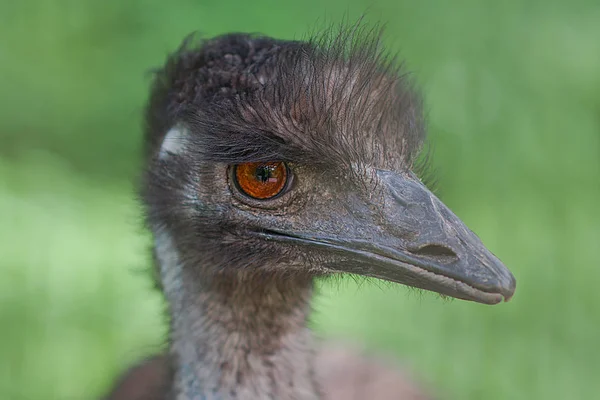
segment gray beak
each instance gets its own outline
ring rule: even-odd
[[[432,291],[445,295],[487,304],[495,304],[513,297],[516,285],[515,278],[499,259],[490,252],[473,232],[411,173],[402,174],[378,169],[377,174],[382,195],[379,201],[369,204],[353,196],[339,201],[344,204],[336,209],[355,210],[327,216],[330,220],[335,221],[334,229],[311,228],[292,229],[286,232],[269,230],[262,233],[267,239],[287,242],[310,247],[333,260],[325,266],[332,271],[349,273],[378,278]]]
[[[381,238],[382,242],[371,246],[377,266],[371,275],[384,279],[403,283],[458,298],[489,304],[496,304],[503,300],[508,301],[513,296],[516,286],[516,279],[497,257],[488,250],[478,237],[451,211],[413,175],[402,176],[392,172],[379,170],[378,175],[385,188],[387,198],[384,215],[387,238]],[[392,238],[405,238],[400,241]]]

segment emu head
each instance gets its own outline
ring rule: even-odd
[[[195,268],[208,279],[215,274],[251,274],[261,277],[323,276],[342,272],[374,277],[481,303],[494,304],[512,297],[516,281],[503,264],[483,245],[479,238],[422,183],[413,170],[425,136],[420,99],[399,67],[378,50],[378,35],[349,31],[328,39],[305,42],[291,42],[240,34],[221,36],[195,47],[185,44],[156,75],[147,115],[147,151],[148,167],[143,190],[152,229],[169,232],[187,268]]]

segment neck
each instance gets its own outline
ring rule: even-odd
[[[171,312],[171,353],[174,365],[173,398],[177,400],[232,399],[283,399],[314,400],[319,398],[312,367],[312,335],[306,326],[312,289],[312,279],[305,277],[280,279],[264,275],[222,272],[208,277],[200,271],[213,270],[227,270],[216,266],[182,264],[171,237],[161,232],[156,239],[156,252],[164,290]]]

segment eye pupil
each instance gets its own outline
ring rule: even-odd
[[[235,165],[234,168],[233,178],[237,189],[247,196],[255,199],[264,200],[274,198],[284,190],[288,179],[288,172],[286,164],[282,162],[258,162],[256,163],[246,163]]]
[[[264,183],[268,182],[271,177],[271,170],[268,166],[260,165],[256,170],[256,179],[263,183]]]

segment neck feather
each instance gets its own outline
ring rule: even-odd
[[[177,400],[274,399],[314,400],[319,398],[313,371],[313,337],[306,325],[310,307],[312,280],[308,277],[279,278],[253,273],[233,272],[216,265],[187,265],[182,262],[171,236],[160,231],[156,236],[156,254],[164,291],[171,311],[171,353],[174,365],[173,398]],[[201,272],[209,270],[224,272],[212,275]]]

